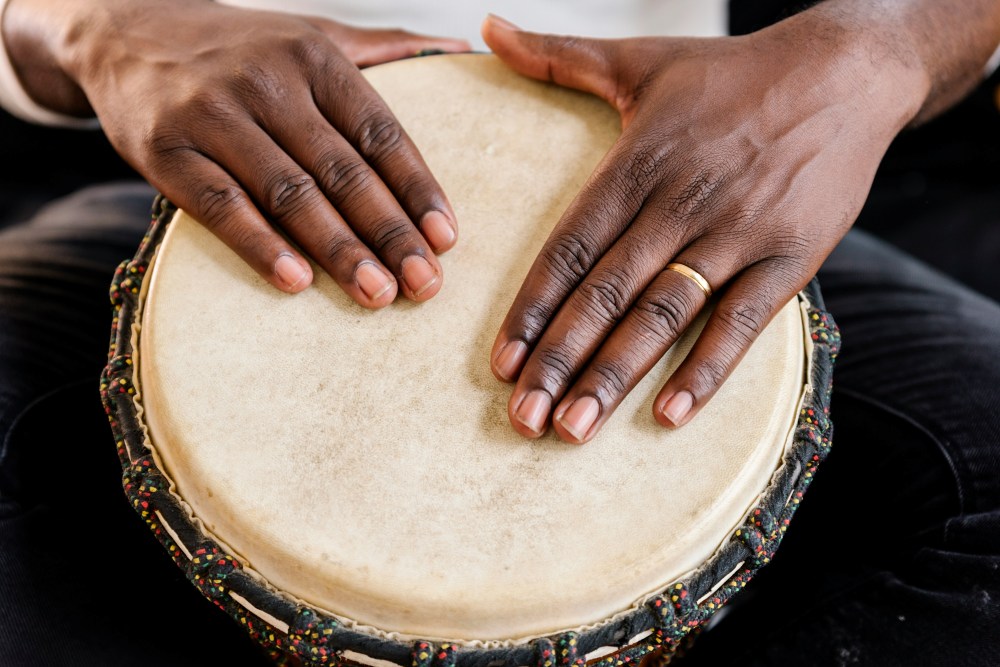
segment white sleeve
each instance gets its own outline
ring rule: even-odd
[[[14,116],[35,124],[72,128],[92,129],[100,127],[96,118],[83,119],[53,112],[40,106],[29,97],[20,83],[9,57],[0,30],[0,106]],[[0,25],[4,14],[8,0],[0,0]]]
[[[984,76],[988,78],[990,76],[998,69],[1000,69],[1000,44],[989,60],[984,71]]]

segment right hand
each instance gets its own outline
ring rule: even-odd
[[[47,20],[65,21],[62,32],[47,24],[50,53],[68,79],[79,87],[116,150],[156,188],[212,231],[270,283],[287,292],[300,292],[313,280],[310,266],[285,235],[329,274],[360,305],[375,309],[393,302],[398,290],[415,302],[431,298],[442,286],[442,269],[434,254],[450,249],[458,235],[453,211],[415,146],[357,68],[415,54],[421,50],[467,51],[470,45],[460,40],[423,37],[403,32],[356,29],[324,19],[233,8],[203,0],[108,0],[64,5],[65,17],[52,9],[59,0],[13,0],[4,27],[16,67],[18,28],[35,6],[48,6]],[[29,95],[35,92],[25,68],[19,68]]]

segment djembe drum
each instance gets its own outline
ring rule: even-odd
[[[111,292],[116,314],[111,353],[102,388],[119,449],[127,497],[190,580],[267,648],[316,664],[510,667],[632,663],[653,650],[669,653],[734,595],[769,561],[829,444],[829,382],[837,338],[814,285],[783,307],[715,398],[688,426],[671,431],[656,425],[650,413],[651,398],[690,348],[705,320],[693,325],[625,401],[595,440],[584,446],[564,444],[552,436],[529,442],[514,433],[505,416],[509,388],[493,379],[487,361],[493,337],[533,259],[558,218],[620,131],[616,113],[597,98],[518,77],[489,55],[462,55],[406,60],[365,72],[409,132],[452,201],[461,225],[462,242],[444,257],[445,285],[437,297],[421,306],[403,301],[374,313],[354,305],[319,269],[313,287],[293,297],[270,287],[210,233],[162,199],[155,204],[154,223],[135,259],[121,265]]]

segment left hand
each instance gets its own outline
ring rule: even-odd
[[[500,59],[522,74],[597,94],[619,110],[624,131],[557,224],[529,272],[499,332],[491,354],[491,369],[499,379],[516,382],[508,407],[511,424],[525,437],[540,437],[552,423],[559,438],[577,444],[591,440],[621,402],[705,306],[708,298],[695,281],[665,267],[676,261],[699,272],[721,298],[693,349],[654,400],[653,416],[666,427],[685,425],[708,402],[776,312],[806,285],[858,216],[879,162],[892,139],[916,113],[927,83],[909,71],[877,58],[860,32],[828,24],[809,11],[749,36],[710,39],[652,38],[597,40],[527,33],[493,16],[484,23],[483,36]]]

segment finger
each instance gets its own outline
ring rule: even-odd
[[[506,20],[491,14],[484,21],[481,30],[483,38],[496,55],[515,71],[527,76],[592,93],[604,99],[617,108],[619,93],[617,79],[617,45],[615,41],[536,33],[525,31]]]
[[[358,235],[396,276],[405,295],[414,301],[424,301],[434,296],[442,286],[442,268],[426,238],[439,243],[438,249],[450,246],[454,238],[449,236],[442,240],[438,230],[431,225],[427,238],[416,228],[382,180],[343,137],[330,127],[324,118],[314,108],[312,113],[307,112],[272,121],[267,130],[290,155],[311,174],[334,207]]]
[[[288,233],[304,251],[318,262],[352,299],[364,307],[379,308],[392,303],[397,291],[396,281],[367,246],[362,242],[333,208],[313,179],[257,126],[248,120],[234,125],[228,137],[212,137],[208,143],[208,156],[227,168],[269,218]],[[234,135],[239,141],[230,140]]]
[[[625,397],[657,362],[695,318],[707,301],[707,295],[696,283],[676,271],[664,269],[653,280],[575,380],[571,388],[562,395],[553,413],[556,434],[568,442],[582,443],[593,437]],[[676,260],[698,267],[697,271],[713,282],[721,285],[734,270],[736,260],[721,258],[711,244],[701,241],[684,251]]]
[[[672,183],[678,165],[670,165],[671,147],[654,136],[651,143],[638,144],[632,141],[628,130],[602,161],[563,215],[534,262],[500,328],[491,353],[491,368],[498,379],[509,382],[517,378],[529,351],[537,341],[560,306],[629,225],[642,207],[648,194],[659,180]],[[671,242],[668,234],[655,242],[658,247]]]
[[[734,370],[754,341],[774,316],[806,284],[795,279],[776,261],[766,261],[754,265],[745,271],[727,289],[691,351],[664,386],[653,402],[654,417],[664,426],[673,427],[685,425],[700,411]]]
[[[416,147],[382,100],[356,70],[346,72],[344,62],[330,61],[325,72],[340,72],[332,76],[317,77],[313,84],[313,96],[320,111],[330,124],[339,131],[370,166],[375,170],[409,217],[437,251],[441,252],[453,246],[457,239],[458,230],[455,215],[442,189],[433,176]]]
[[[527,395],[534,393],[554,404],[559,401],[576,377],[611,332],[622,321],[636,299],[676,253],[686,240],[678,234],[669,234],[661,238],[652,218],[658,217],[643,211],[628,231],[615,243],[564,302],[531,352],[518,378],[510,400],[515,420],[514,426],[520,431],[527,428],[526,433],[538,434],[541,424],[533,422],[526,411],[519,412],[517,408]]]
[[[171,200],[207,228],[272,285],[286,292],[295,293],[302,291],[312,282],[313,275],[309,264],[260,214],[248,196],[230,175],[209,159],[193,150],[187,149],[174,151],[149,172],[151,183]]]

